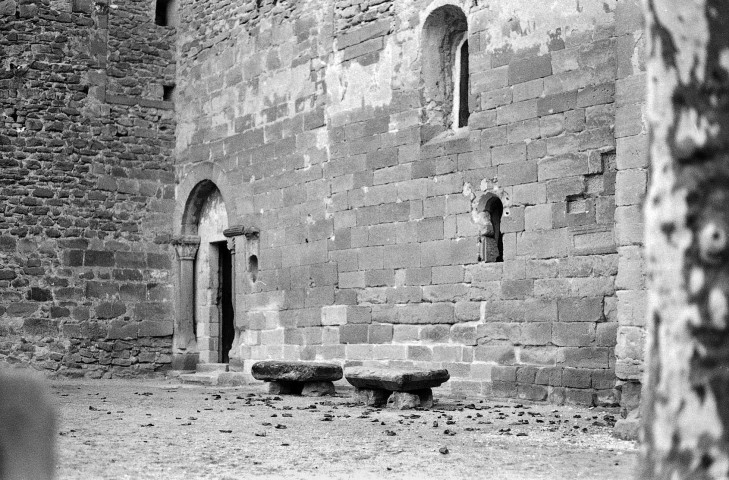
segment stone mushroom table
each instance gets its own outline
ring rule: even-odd
[[[255,379],[269,382],[269,393],[276,394],[289,394],[309,396],[317,396],[332,395],[336,392],[332,382],[341,379],[343,375],[341,366],[337,364],[321,362],[287,361],[268,360],[254,363],[251,372]]]
[[[371,406],[382,406],[386,405],[391,394],[394,408],[399,409],[405,409],[418,407],[429,408],[433,407],[432,389],[449,380],[450,376],[446,369],[399,369],[368,367],[349,367],[345,369],[345,379],[355,387],[354,401]]]

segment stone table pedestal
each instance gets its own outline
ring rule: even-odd
[[[354,401],[370,406],[385,406],[390,401],[395,409],[424,408],[432,408],[433,404],[432,388],[440,385],[449,379],[449,373],[444,369],[400,369],[361,367],[350,367],[345,370],[345,379],[355,387]]]
[[[341,379],[343,375],[341,366],[332,363],[292,361],[272,361],[260,361],[253,364],[251,372],[254,378],[269,382],[269,393],[276,394],[289,394],[311,396],[333,395],[336,391],[332,382]]]

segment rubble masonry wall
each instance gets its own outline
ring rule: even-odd
[[[173,102],[163,101],[164,87],[175,85],[175,29],[154,25],[154,5],[147,1],[95,2],[84,0],[1,0],[0,5],[0,361],[66,374],[93,377],[156,372],[170,365],[173,308],[171,218],[174,207],[174,130]]]

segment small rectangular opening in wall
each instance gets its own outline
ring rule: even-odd
[[[588,210],[587,200],[585,198],[575,197],[574,198],[568,197],[567,206],[567,213],[571,214],[582,213],[589,211]]]
[[[175,85],[173,84],[171,85],[164,85],[163,88],[163,100],[166,101],[173,101],[174,97]]]
[[[155,24],[162,26],[176,27],[176,0],[156,0],[155,7]]]

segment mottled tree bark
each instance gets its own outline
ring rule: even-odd
[[[639,479],[729,478],[729,331],[727,325],[729,282],[729,256],[727,251],[729,224],[729,3],[725,0],[646,0],[646,24],[649,38],[648,95],[648,119],[650,126],[651,185],[646,203],[646,242],[649,279],[649,330],[648,363],[643,410],[643,453]]]

